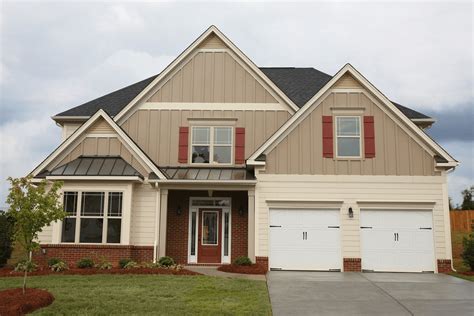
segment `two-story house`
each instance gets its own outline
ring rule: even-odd
[[[159,74],[53,116],[53,120],[62,127],[62,142],[32,173],[35,179],[60,180],[64,182],[63,191],[64,207],[70,216],[45,228],[39,237],[43,250],[37,256],[38,261],[55,256],[73,263],[82,257],[104,257],[116,264],[121,257],[147,262],[167,254],[182,264],[230,264],[237,256],[247,256],[257,263],[273,269],[361,271],[448,271],[451,266],[451,246],[446,173],[457,166],[458,162],[422,130],[435,122],[432,118],[391,101],[348,63],[332,76],[311,68],[259,68],[215,27],[211,26]]]

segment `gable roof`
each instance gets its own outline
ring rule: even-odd
[[[347,64],[337,72],[335,76],[328,81],[323,88],[318,91],[300,110],[287,121],[268,139],[249,157],[246,164],[255,165],[264,165],[265,163],[261,159],[271,147],[278,143],[291,131],[293,127],[300,123],[306,117],[305,114],[323,94],[327,92],[346,72],[350,74],[365,87],[386,106],[402,120],[411,130],[428,144],[439,156],[447,161],[446,163],[438,163],[437,166],[448,167],[456,167],[459,163],[451,156],[438,144],[419,128],[396,106],[364,77],[350,64]]]
[[[260,67],[259,69],[290,99],[300,108],[320,90],[333,76],[329,75],[314,68],[276,67]],[[55,115],[52,119],[59,119],[67,117],[88,118],[100,109],[104,110],[113,117],[116,115],[126,106],[152,82],[160,75],[158,74],[146,79],[110,93]],[[425,119],[435,121],[426,115],[392,101],[392,102],[404,115],[413,120]]]
[[[30,173],[35,177],[46,172],[47,172],[47,166],[59,155],[63,152],[81,136],[87,131],[89,127],[102,118],[106,121],[122,140],[124,144],[126,144],[129,150],[134,154],[153,172],[161,179],[165,179],[166,178],[156,165],[153,162],[143,151],[128,135],[104,110],[100,109],[83,124],[70,136],[65,140],[44,160]]]

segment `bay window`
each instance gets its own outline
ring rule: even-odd
[[[121,233],[123,192],[92,192],[86,191],[84,192],[64,192],[64,209],[68,215],[63,221],[61,241],[64,242],[89,243],[120,243]],[[80,212],[76,211],[80,208]]]
[[[191,146],[191,162],[197,164],[232,164],[232,159],[233,127],[212,127],[196,126],[192,127]]]
[[[360,158],[361,154],[361,142],[360,121],[360,117],[345,116],[336,117],[336,148],[338,157],[355,158]]]

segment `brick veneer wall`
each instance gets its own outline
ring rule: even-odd
[[[361,259],[359,258],[344,258],[343,261],[343,267],[345,272],[361,272]]]
[[[269,257],[256,257],[256,264],[259,265],[263,266],[267,270],[269,269],[268,258]]]
[[[39,265],[46,266],[47,262],[50,258],[58,258],[63,260],[68,263],[69,266],[75,266],[75,265],[79,259],[87,257],[97,261],[104,259],[117,266],[120,259],[127,258],[131,259],[137,262],[149,262],[153,260],[153,246],[135,246],[113,245],[84,245],[78,244],[74,245],[56,244],[43,244],[40,251],[35,251],[33,260]]]
[[[166,254],[174,259],[179,263],[187,263],[188,247],[189,204],[190,197],[208,197],[208,191],[190,191],[170,190],[168,196],[167,231],[167,239]],[[230,197],[232,201],[231,210],[231,261],[240,256],[247,256],[248,224],[247,210],[248,202],[247,191],[213,191],[213,197]],[[238,211],[242,207],[245,211],[242,217]],[[181,215],[177,214],[178,206],[181,210]]]
[[[437,262],[438,269],[438,273],[448,273],[452,272],[451,265],[451,260],[447,259],[438,259]]]

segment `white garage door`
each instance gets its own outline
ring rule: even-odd
[[[360,224],[361,228],[361,238],[362,270],[405,272],[413,272],[434,271],[434,254],[432,220],[432,211],[405,210],[361,210]]]
[[[270,212],[270,245],[269,264],[271,269],[298,270],[341,270],[340,227],[339,210],[321,210],[317,209],[305,210],[288,210],[272,209]]]

